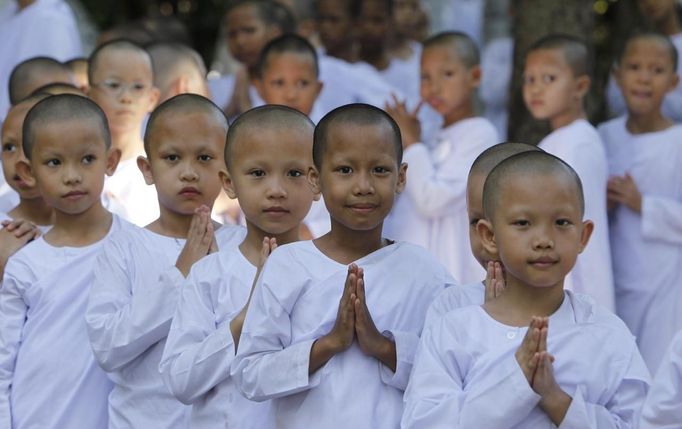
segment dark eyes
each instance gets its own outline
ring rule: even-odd
[[[16,151],[17,147],[14,143],[5,143],[7,144],[3,144],[2,149],[3,152],[12,152]]]
[[[303,172],[302,172],[298,170],[291,170],[288,172],[288,176],[293,177],[299,177],[303,176]]]

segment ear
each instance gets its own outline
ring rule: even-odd
[[[139,169],[143,175],[146,185],[151,185],[155,184],[150,162],[147,158],[142,156],[138,156],[137,161],[137,165]]]
[[[477,88],[480,86],[482,75],[482,70],[480,66],[479,65],[475,65],[469,69],[469,73],[470,83],[473,88]]]
[[[157,106],[159,99],[160,95],[160,91],[157,87],[153,86],[150,91],[149,98],[149,103],[148,112],[150,112]]]
[[[576,80],[576,94],[579,98],[583,99],[589,90],[591,85],[591,81],[590,77],[586,75],[581,75]]]
[[[579,253],[582,253],[586,247],[593,232],[594,228],[594,223],[589,220],[585,220],[582,225],[582,230],[580,240],[580,244]]]
[[[222,184],[223,188],[230,199],[236,199],[237,195],[236,191],[234,187],[234,183],[228,170],[220,170],[219,174]]]
[[[321,194],[320,177],[317,168],[311,166],[308,170],[307,175],[307,179],[312,189],[315,194]]]
[[[398,194],[402,193],[405,188],[407,181],[407,174],[408,164],[404,162],[399,166],[398,171],[398,180],[396,186],[396,194]]]
[[[489,220],[485,219],[480,219],[476,226],[477,231],[481,240],[482,245],[485,250],[492,256],[499,259],[499,253],[495,238],[493,225]]]
[[[317,83],[317,90],[315,95],[315,99],[317,100],[324,86],[324,83],[318,79],[316,83]]]
[[[107,152],[107,156],[106,175],[111,176],[113,175],[116,169],[121,157],[121,153],[120,149],[118,149],[111,147]]]
[[[17,162],[15,167],[17,175],[30,187],[35,187],[37,183],[32,171],[31,165],[29,161],[23,159],[18,161]]]
[[[675,73],[673,79],[673,80],[671,83],[670,91],[674,90],[678,86],[680,79],[679,74]]]

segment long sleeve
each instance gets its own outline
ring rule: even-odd
[[[127,254],[126,245],[110,240],[97,258],[95,270],[95,281],[91,290],[86,316],[89,337],[95,357],[104,370],[110,372],[120,369],[167,335],[179,294],[180,286],[184,281],[182,274],[173,266],[169,266],[161,275],[150,266],[135,271],[141,277],[137,284],[132,284],[133,271],[127,262],[134,258],[142,258],[142,254]]]
[[[645,239],[662,241],[674,244],[682,244],[682,202],[674,200],[670,198],[643,195],[642,200],[642,234]]]
[[[19,290],[20,281],[10,274],[6,273],[0,291],[0,427],[7,428],[12,428],[12,416],[10,400],[16,359],[22,339],[22,333],[27,314],[28,308]]]
[[[640,429],[679,429],[682,418],[682,331],[675,337],[659,368],[643,407]]]
[[[210,302],[210,292],[208,283],[203,281],[193,268],[183,290],[175,313],[159,368],[165,384],[176,398],[186,404],[190,404],[229,377],[231,364],[235,356],[235,347],[229,323],[241,309],[235,306],[234,311],[218,324],[213,309],[215,304]]]
[[[380,375],[382,382],[390,386],[404,391],[406,389],[412,370],[415,357],[419,342],[419,336],[410,332],[388,331],[383,333],[388,336],[395,342],[396,354],[396,371],[392,372],[389,368],[379,361]]]

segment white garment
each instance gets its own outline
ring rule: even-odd
[[[675,89],[670,92],[665,96],[661,109],[663,114],[676,122],[682,122],[682,85],[678,85]],[[614,75],[610,75],[607,87],[607,102],[611,116],[620,116],[627,113],[627,109],[623,95],[613,76]],[[682,32],[669,37],[678,52],[677,74],[682,78]]]
[[[174,265],[186,241],[160,235],[146,229],[137,227],[126,230],[109,239],[98,256],[95,266],[95,277],[89,299],[85,318],[90,342],[95,358],[114,383],[114,387],[109,397],[109,428],[167,428],[172,429],[187,426],[188,408],[179,403],[165,387],[158,369],[173,315],[185,278]],[[242,241],[244,228],[230,225],[220,228],[215,232],[218,246],[228,246],[233,240]]]
[[[556,427],[538,405],[540,398],[531,388],[514,355],[525,335],[527,327],[507,326],[490,317],[481,306],[470,306],[449,313],[424,332],[417,355],[410,383],[405,393],[405,411],[402,422],[402,428],[509,428],[538,429]],[[561,389],[573,398],[560,428],[636,428],[649,383],[649,374],[628,329],[616,316],[597,305],[590,297],[566,291],[563,303],[549,319],[547,349],[556,359],[553,365],[554,376]]]
[[[679,429],[682,424],[682,330],[675,337],[661,363],[650,389],[642,411],[642,416],[639,429]]]
[[[494,124],[502,141],[506,141],[507,131],[510,85],[512,73],[514,41],[512,37],[499,37],[486,44],[481,57],[481,67],[482,71],[480,87],[480,96],[485,106],[484,116]]]
[[[25,246],[10,259],[6,267],[0,295],[0,427],[17,429],[26,428],[104,428],[107,424],[107,398],[112,386],[106,375],[98,366],[93,357],[87,337],[87,330],[84,317],[89,290],[94,278],[94,262],[106,239],[122,233],[133,226],[114,215],[111,228],[106,238],[85,247],[53,247],[41,237]]]
[[[425,317],[424,330],[435,324],[438,324],[440,320],[443,316],[451,311],[464,307],[472,305],[483,305],[485,298],[485,285],[480,281],[469,285],[449,287],[442,291],[431,304],[428,309]]]
[[[159,204],[155,186],[146,184],[143,176],[137,165],[137,155],[127,160],[119,162],[114,175],[106,177],[103,193],[103,201],[108,201],[105,207],[138,226],[143,227],[159,218]]]
[[[682,276],[682,168],[682,126],[676,125],[663,131],[634,135],[627,132],[625,116],[600,125],[599,130],[604,141],[609,163],[609,170],[612,175],[623,175],[627,172],[632,176],[642,196],[642,209],[640,215],[624,206],[619,206],[610,213],[610,232],[616,292],[617,311],[636,337],[643,356],[651,371],[655,373],[659,362],[675,334],[682,329],[682,315],[679,307],[682,291],[680,280]]]
[[[615,299],[609,238],[608,220],[606,204],[606,191],[608,176],[608,167],[605,151],[599,135],[595,128],[583,119],[578,119],[565,126],[553,131],[540,142],[538,146],[545,151],[562,159],[576,171],[582,183],[585,205],[584,219],[594,221],[594,230],[586,248],[579,256],[573,269],[565,279],[563,288],[592,296],[597,302],[611,311],[615,310]]]
[[[403,390],[407,383],[427,307],[440,291],[454,282],[444,269],[424,250],[407,243],[397,243],[383,248],[355,261],[364,271],[367,305],[378,330],[395,341],[397,367],[395,373],[375,359],[364,355],[356,343],[342,353],[336,355],[312,375],[308,375],[310,351],[315,340],[328,333],[333,327],[348,270],[346,266],[326,257],[310,240],[278,247],[269,258],[256,287],[246,318],[231,374],[246,397],[259,401],[272,399],[278,428],[397,428],[403,407],[402,402]]]
[[[492,145],[498,143],[497,134],[492,124],[485,118],[476,117],[462,120],[442,130],[432,152],[424,144],[418,143],[411,146],[404,152],[403,161],[408,163],[406,188],[397,200],[386,222],[386,236],[401,241],[406,241],[423,246],[434,254],[446,267],[455,278],[464,284],[472,283],[485,277],[485,272],[472,254],[469,239],[469,228],[466,204],[466,189],[468,173],[473,162],[479,154]]]
[[[23,10],[19,10],[17,1],[9,1],[0,13],[0,75],[0,123],[4,119],[10,106],[9,95],[7,90],[10,75],[14,67],[21,62],[27,59],[38,56],[47,56],[62,61],[82,56],[81,42],[73,12],[67,3],[62,0],[37,0]]]
[[[11,210],[18,205],[19,201],[19,197],[17,192],[13,190],[5,180],[2,165],[0,162],[0,212],[7,212]]]
[[[273,415],[269,401],[260,403],[250,401],[243,397],[230,375],[230,366],[235,356],[235,346],[229,325],[246,303],[256,274],[256,268],[243,255],[239,249],[239,242],[203,259],[193,266],[186,285],[182,290],[159,369],[168,388],[180,401],[192,405],[190,428],[267,428],[274,427]]]

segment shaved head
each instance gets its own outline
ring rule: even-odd
[[[151,57],[154,71],[154,86],[158,88],[165,93],[172,82],[182,77],[186,77],[192,80],[205,80],[207,72],[202,58],[196,51],[185,45],[178,43],[173,43],[163,42],[150,45],[146,48]]]
[[[23,139],[22,143],[24,154],[27,159],[31,159],[31,155],[35,144],[35,135],[37,130],[51,123],[76,120],[83,121],[95,121],[101,132],[102,137],[107,150],[111,145],[111,138],[109,130],[107,118],[101,108],[93,101],[86,97],[70,94],[62,94],[48,97],[41,101],[31,108],[26,117],[23,124]]]
[[[148,59],[150,68],[153,70],[151,55],[142,47],[131,41],[123,39],[117,39],[105,43],[97,47],[90,56],[88,60],[88,79],[91,85],[93,82],[94,78],[100,56],[109,51],[114,50],[129,51],[129,52],[138,54]]]
[[[270,59],[274,56],[286,53],[293,53],[309,57],[314,69],[315,75],[319,77],[319,68],[317,52],[310,42],[306,39],[295,34],[285,34],[268,42],[261,52],[257,67],[258,76],[262,77],[266,70]]]
[[[452,31],[442,32],[430,37],[423,42],[423,50],[433,47],[447,47],[453,50],[465,66],[469,68],[480,64],[480,55],[478,47],[471,37],[464,33]]]
[[[490,147],[481,153],[475,160],[472,165],[469,173],[469,177],[476,175],[487,177],[493,169],[495,167],[502,161],[516,154],[532,151],[544,151],[537,146],[523,143],[505,142]]]
[[[591,66],[588,48],[584,41],[577,37],[563,34],[553,34],[542,38],[537,41],[527,50],[526,57],[533,51],[544,50],[557,50],[561,52],[563,57],[573,73],[575,77],[586,75],[591,75]]]
[[[36,57],[24,61],[15,66],[10,76],[8,89],[10,101],[12,105],[16,104],[24,98],[28,97],[35,89],[50,83],[59,83],[74,84],[74,76],[69,67],[52,58],[44,57]]]
[[[660,33],[650,32],[642,32],[640,33],[636,33],[628,37],[619,52],[617,58],[617,64],[619,65],[630,44],[638,40],[647,40],[654,41],[661,44],[669,53],[673,69],[676,73],[678,69],[678,58],[679,54],[676,47],[668,36]]]
[[[222,110],[211,101],[203,96],[192,94],[180,94],[160,104],[151,114],[147,123],[144,136],[144,150],[149,158],[151,143],[154,139],[154,134],[157,129],[164,119],[177,115],[184,115],[201,113],[213,119],[216,125],[223,128],[227,134],[228,125],[227,120]]]
[[[314,125],[310,119],[305,115],[297,110],[285,106],[277,105],[264,105],[250,110],[240,115],[230,126],[227,136],[227,140],[225,148],[225,159],[229,171],[232,160],[232,154],[235,145],[244,144],[248,144],[247,137],[252,132],[257,132],[264,129],[277,130],[299,130],[304,133],[313,135]]]
[[[62,83],[51,83],[40,87],[33,91],[32,95],[39,94],[41,93],[50,95],[69,94],[73,94],[78,95],[85,96],[85,94],[82,90],[75,86],[70,84]]]
[[[483,190],[483,205],[485,217],[492,222],[494,213],[501,196],[501,190],[516,177],[525,176],[531,176],[538,179],[538,184],[542,183],[542,176],[564,176],[575,184],[575,192],[579,202],[581,215],[584,214],[584,198],[581,180],[577,174],[569,165],[559,158],[543,151],[527,151],[512,156],[502,161],[494,167],[486,179]]]

